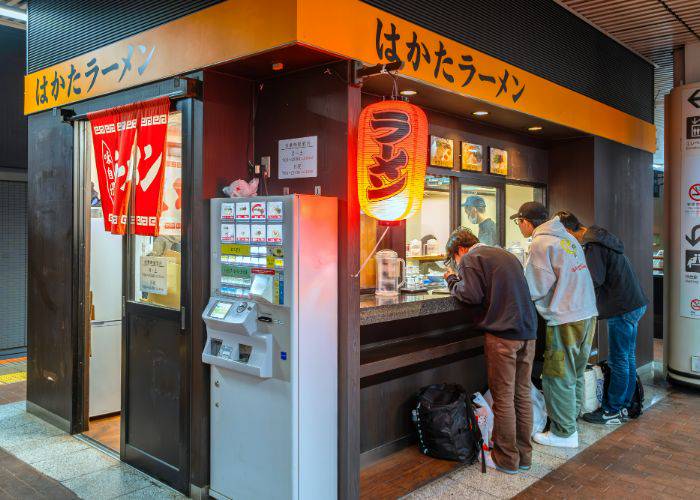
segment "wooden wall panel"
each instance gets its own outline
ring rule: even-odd
[[[596,224],[604,227],[622,239],[626,248],[625,252],[632,263],[646,295],[650,301],[649,311],[639,324],[637,356],[638,367],[653,360],[653,316],[652,312],[653,288],[651,261],[653,221],[652,212],[652,179],[651,154],[604,139],[589,137],[556,143],[550,153],[549,194],[549,205],[551,215],[560,210],[572,211],[586,226]],[[607,326],[605,322],[600,322],[598,343],[601,359],[605,359],[608,353]]]
[[[594,174],[593,170],[594,160],[594,138],[587,137],[568,141],[562,141],[555,143],[550,151],[550,162],[548,188],[548,203],[551,215],[561,210],[567,210],[574,213],[583,220],[588,221],[594,219]]]
[[[204,75],[203,158],[202,183],[200,196],[205,199],[226,197],[221,188],[240,178],[248,179],[248,160],[252,160],[254,151],[251,134],[255,99],[255,85],[252,81],[211,71],[205,71]]]
[[[631,262],[649,301],[648,311],[640,322],[637,340],[637,365],[641,366],[653,360],[653,304],[652,247],[653,232],[652,193],[653,179],[651,154],[606,139],[595,138],[595,188],[596,224],[606,228],[621,239],[625,246],[625,253]]]
[[[24,78],[25,60],[25,31],[23,30],[0,25],[0,87],[3,92],[3,101],[0,107],[0,168],[27,169],[27,119],[23,113]]]
[[[332,64],[330,73],[325,71],[326,67],[318,67],[265,81],[259,93],[255,123],[255,158],[258,163],[262,156],[271,156],[271,176],[265,192],[264,187],[259,190],[259,194],[281,195],[285,186],[293,193],[313,194],[315,186],[321,186],[321,195],[337,197],[339,202],[339,380],[338,399],[339,421],[339,498],[359,498],[359,432],[359,279],[351,276],[359,267],[359,209],[356,192],[355,161],[357,123],[360,111],[361,97],[359,89],[348,86],[349,63]],[[318,177],[305,179],[278,179],[278,140],[312,136],[318,136]]]
[[[63,123],[49,111],[29,117],[28,138],[32,147],[29,152],[28,189],[28,247],[27,346],[28,354],[27,377],[27,400],[69,423],[73,419],[72,409],[75,329],[73,287],[73,128]]]

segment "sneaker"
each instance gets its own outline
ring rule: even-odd
[[[623,419],[622,415],[620,411],[614,412],[608,412],[601,408],[593,412],[587,413],[583,415],[583,419],[587,422],[595,424],[610,425],[619,425],[623,423]]]
[[[578,432],[574,432],[570,437],[563,437],[557,436],[550,431],[542,433],[537,433],[533,436],[533,440],[541,445],[568,448],[578,448],[579,444],[578,436]]]
[[[517,470],[511,470],[503,468],[499,466],[494,462],[490,451],[485,451],[484,455],[486,466],[507,474],[514,475],[520,472]]]
[[[623,422],[628,422],[630,419],[629,413],[627,408],[624,408],[620,411],[622,423]]]
[[[519,468],[519,470],[525,471],[529,471],[531,469],[531,465],[520,465]]]

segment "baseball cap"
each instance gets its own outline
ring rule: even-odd
[[[485,200],[481,196],[473,195],[468,197],[463,204],[463,207],[485,208],[486,206]]]
[[[545,220],[549,219],[549,213],[546,207],[540,203],[532,201],[524,203],[520,208],[517,213],[513,214],[510,218],[512,220],[520,218],[532,221],[535,220]]]

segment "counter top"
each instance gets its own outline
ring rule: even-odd
[[[360,326],[367,325],[436,314],[458,310],[464,306],[450,295],[442,294],[416,293],[418,294],[401,294],[396,297],[379,297],[373,294],[365,294],[360,296]]]

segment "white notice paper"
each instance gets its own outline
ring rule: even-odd
[[[306,137],[280,140],[278,148],[278,161],[279,165],[278,176],[279,179],[287,179],[317,177],[317,136],[310,136]]]
[[[168,291],[167,274],[168,257],[146,256],[140,257],[140,288],[141,292],[151,293],[159,295],[167,295]]]

